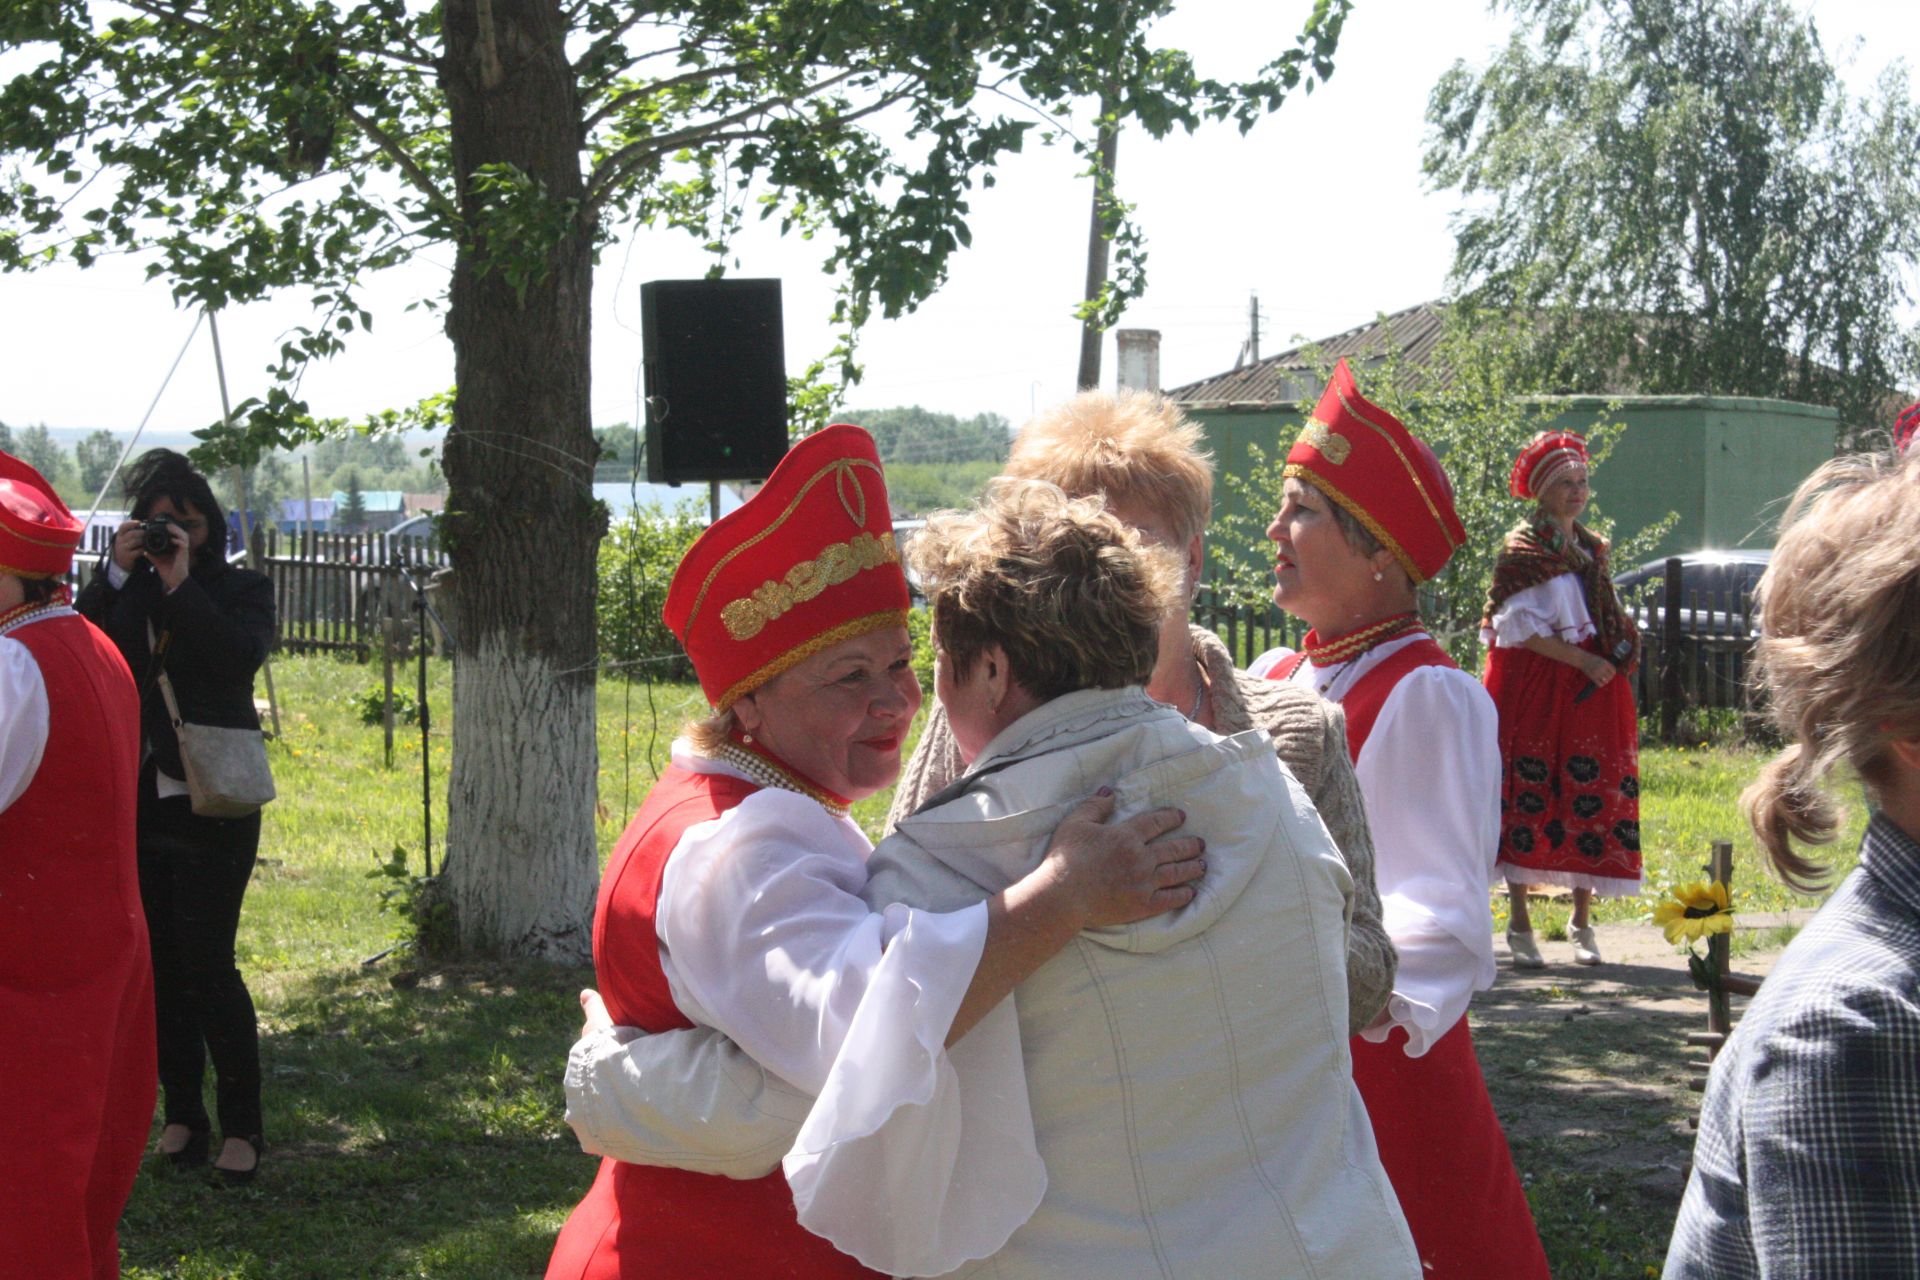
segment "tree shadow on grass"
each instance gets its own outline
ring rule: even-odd
[[[1700,1096],[1689,1089],[1689,1061],[1705,1054],[1686,1045],[1686,1035],[1705,1028],[1706,1001],[1682,970],[1615,963],[1588,971],[1559,970],[1523,978],[1503,973],[1496,988],[1475,1000],[1473,1031],[1486,1082],[1523,1178],[1553,1273],[1560,1280],[1642,1277],[1662,1261],[1683,1187],[1683,1169],[1693,1142],[1687,1118],[1696,1113]]]
[[[531,965],[430,970],[413,986],[392,986],[390,970],[328,970],[291,984],[261,1014],[268,1150],[258,1182],[245,1189],[211,1189],[202,1175],[183,1175],[152,1162],[143,1171],[121,1228],[128,1277],[348,1280],[404,1276],[474,1280],[541,1275],[559,1224],[591,1183],[597,1163],[582,1153],[563,1120],[562,1071],[579,1023],[576,991],[591,983],[591,971]]]

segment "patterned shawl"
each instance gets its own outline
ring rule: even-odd
[[[1569,540],[1551,520],[1536,516],[1509,531],[1497,561],[1481,626],[1490,629],[1493,615],[1509,597],[1570,571],[1578,576],[1602,653],[1611,657],[1624,640],[1630,645],[1625,660],[1616,665],[1628,673],[1638,664],[1640,644],[1638,629],[1619,601],[1608,572],[1608,544],[1576,522]]]

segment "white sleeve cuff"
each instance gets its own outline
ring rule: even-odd
[[[887,960],[875,974],[820,1097],[784,1167],[801,1224],[874,1270],[893,1275],[939,1276],[996,1251],[1038,1208],[1047,1177],[1035,1143],[1014,1004],[1004,1000],[949,1051],[943,1044],[985,942],[987,905],[981,903],[957,913],[935,914],[889,906]],[[930,956],[952,956],[965,934],[973,934],[976,962],[965,967],[967,982],[941,984],[907,960],[928,944]],[[913,1205],[912,1213],[875,1212],[876,1204]]]
[[[614,1027],[578,1040],[570,1051],[565,1075],[566,1118],[587,1153],[632,1163],[676,1168],[746,1180],[775,1171],[812,1103],[812,1098],[765,1070],[719,1033],[705,1027],[647,1035],[633,1028]]]

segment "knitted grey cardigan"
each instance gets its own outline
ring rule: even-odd
[[[1303,786],[1345,860],[1353,882],[1353,910],[1347,953],[1350,1034],[1365,1028],[1388,1003],[1398,958],[1383,925],[1374,871],[1374,853],[1360,789],[1351,762],[1342,709],[1301,686],[1247,675],[1235,668],[1225,647],[1211,631],[1196,626],[1190,630],[1196,659],[1209,681],[1214,713],[1212,728],[1223,736],[1256,727],[1271,733],[1278,757]],[[943,709],[936,704],[930,712],[926,727],[897,784],[887,822],[887,832],[965,770]]]

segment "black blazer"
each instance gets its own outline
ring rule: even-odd
[[[105,560],[75,602],[75,609],[108,634],[126,661],[142,694],[142,733],[159,768],[176,779],[184,776],[176,740],[160,690],[146,627],[150,620],[156,636],[165,633],[164,666],[185,721],[225,727],[258,728],[260,722],[253,704],[253,680],[275,638],[276,623],[273,584],[264,574],[217,561],[196,561],[182,585],[167,595],[153,566],[141,560],[120,590],[111,587]]]

